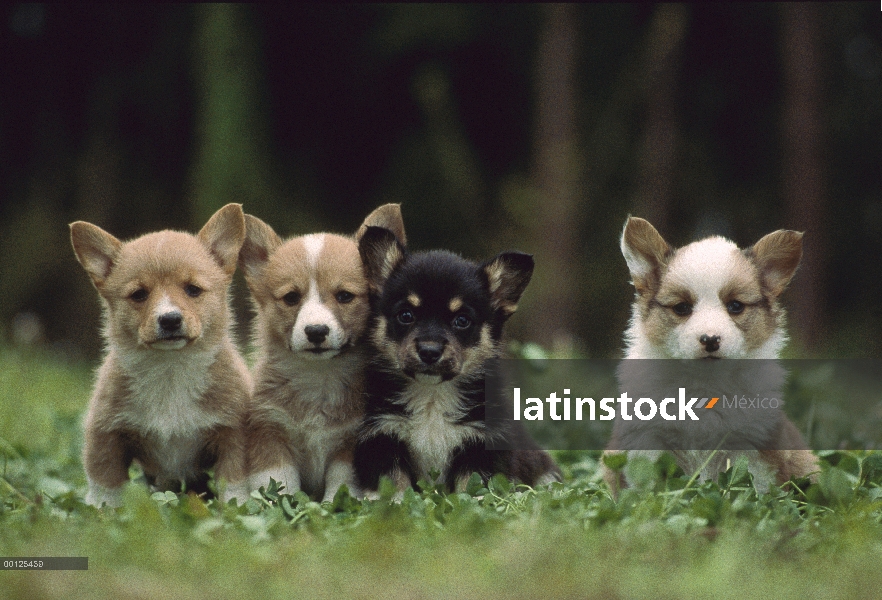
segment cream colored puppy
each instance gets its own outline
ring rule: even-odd
[[[732,389],[758,390],[763,396],[781,398],[784,371],[769,359],[776,359],[786,341],[785,314],[778,300],[796,271],[802,255],[802,233],[780,230],[766,235],[750,248],[742,249],[723,237],[710,237],[677,249],[670,246],[648,221],[632,217],[627,220],[620,242],[636,291],[629,328],[626,332],[626,359],[767,359],[764,364],[734,363],[726,373]],[[795,477],[803,477],[819,471],[817,458],[810,452],[797,429],[779,409],[761,414],[721,409],[704,415],[703,426],[685,429],[679,421],[646,421],[617,419],[607,452],[619,450],[655,455],[670,449],[685,472],[691,473],[703,467],[701,476],[714,479],[739,454],[746,455],[756,487],[762,491]],[[666,382],[699,389],[703,382],[688,380],[702,369],[690,369],[673,361],[640,364],[625,360],[619,370],[620,385],[635,397],[665,388]],[[685,450],[681,448],[707,448],[709,439],[720,439],[725,434],[737,438],[744,447],[756,449],[718,452],[706,465],[710,450]],[[605,475],[614,490],[627,483],[607,469]],[[667,444],[674,439],[676,449]]]

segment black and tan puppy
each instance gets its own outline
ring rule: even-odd
[[[559,479],[559,471],[550,456],[533,445],[527,450],[488,451],[485,446],[488,434],[485,424],[485,375],[488,361],[499,356],[503,323],[516,311],[518,300],[532,277],[533,257],[519,252],[506,252],[480,265],[445,251],[408,254],[390,230],[369,226],[358,244],[372,291],[373,322],[369,333],[374,355],[366,374],[366,417],[360,429],[354,462],[357,481],[368,497],[377,490],[381,475],[392,479],[400,491],[437,471],[448,489],[462,489],[473,471],[479,473],[485,480],[497,472],[529,485],[545,484]]]

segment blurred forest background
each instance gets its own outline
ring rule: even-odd
[[[86,219],[125,239],[162,228],[198,230],[215,209],[235,201],[285,235],[322,230],[350,232],[380,203],[401,202],[412,249],[447,248],[478,260],[512,247],[536,254],[537,271],[509,331],[513,338],[598,357],[618,356],[633,294],[617,241],[627,214],[649,218],[674,246],[714,232],[747,246],[775,228],[806,230],[804,263],[786,296],[795,355],[879,357],[882,344],[882,16],[876,3],[796,4],[613,4],[576,5],[281,5],[138,5],[6,4],[0,14],[0,344],[35,345],[93,361],[100,351],[100,304],[70,247],[67,223]],[[243,340],[248,322],[246,291],[239,279],[234,293]]]

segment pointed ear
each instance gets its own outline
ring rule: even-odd
[[[631,275],[633,283],[638,293],[642,294],[652,289],[659,281],[661,268],[674,251],[651,224],[646,220],[635,217],[628,217],[621,238],[621,248]]]
[[[218,263],[229,276],[235,272],[239,252],[245,238],[245,223],[241,204],[228,204],[216,212],[199,232],[197,236],[208,248]]]
[[[373,226],[367,226],[359,241],[359,250],[370,287],[375,291],[379,291],[392,272],[402,263],[406,256],[405,248],[397,239],[393,232],[385,228]]]
[[[369,214],[357,231],[355,235],[357,241],[362,239],[369,226],[381,227],[391,231],[401,245],[406,247],[406,238],[400,204],[387,204],[379,207]]]
[[[72,246],[79,262],[90,276],[96,288],[100,290],[110,273],[123,242],[99,227],[87,222],[78,221],[70,224]]]
[[[517,304],[522,294],[530,281],[534,267],[534,261],[531,255],[520,252],[504,252],[481,265],[480,270],[484,277],[491,299],[491,305],[494,310],[501,311],[506,319],[517,310]]]
[[[282,241],[270,226],[258,218],[251,215],[244,215],[246,234],[244,242],[239,253],[239,264],[248,278],[256,277],[265,265],[271,255],[282,245]]]
[[[803,233],[789,230],[778,230],[763,237],[750,249],[746,253],[754,262],[759,270],[763,286],[775,296],[779,296],[787,286],[795,273],[802,256],[802,243]]]

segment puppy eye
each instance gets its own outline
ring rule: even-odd
[[[411,310],[403,310],[397,314],[397,320],[403,325],[409,325],[415,322],[415,317]]]
[[[463,315],[459,315],[461,316],[456,317],[453,322],[453,326],[458,329],[466,329],[471,326],[472,322],[469,318]]]
[[[741,314],[744,310],[745,306],[742,302],[735,300],[731,300],[726,306],[729,313],[734,315]]]
[[[185,293],[189,296],[193,298],[199,297],[203,291],[200,287],[190,284],[185,287]]]
[[[145,288],[140,288],[134,292],[128,297],[133,301],[138,303],[143,302],[148,298],[149,293]]]
[[[682,302],[673,306],[672,309],[674,313],[680,316],[687,316],[691,314],[693,308],[691,304],[686,302]]]
[[[354,294],[347,291],[340,291],[335,296],[337,301],[342,304],[346,304],[350,302],[355,298]]]
[[[299,303],[300,299],[300,294],[295,291],[291,291],[284,295],[281,299],[289,306],[293,306]]]

